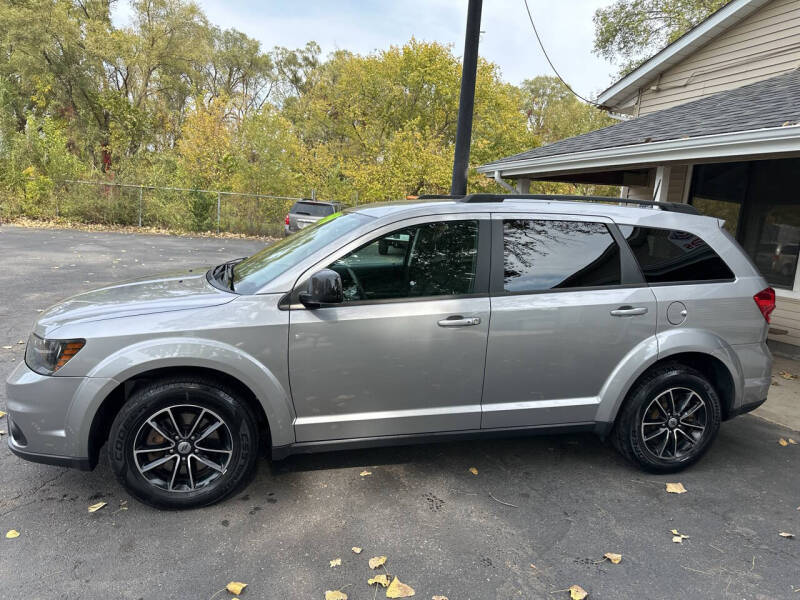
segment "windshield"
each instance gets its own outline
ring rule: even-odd
[[[279,241],[236,265],[233,274],[233,287],[235,291],[244,294],[254,294],[267,283],[329,244],[372,219],[359,213],[335,213],[304,229],[298,233]]]

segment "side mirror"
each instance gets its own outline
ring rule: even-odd
[[[299,301],[307,308],[317,308],[323,305],[343,303],[343,294],[342,281],[340,275],[336,272],[330,269],[323,269],[312,276],[308,283],[307,291],[301,292],[298,297]]]

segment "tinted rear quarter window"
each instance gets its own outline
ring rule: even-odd
[[[715,251],[703,240],[694,234],[679,230],[624,226],[619,227],[627,240],[638,262],[643,275],[647,283],[674,283],[731,280],[735,277],[730,269]]]
[[[336,211],[332,205],[304,202],[296,202],[290,212],[296,214],[303,214],[311,216],[326,216],[334,213]]]
[[[532,292],[561,289],[620,285],[621,281],[620,253],[617,245],[605,224],[589,222],[571,221],[514,219],[503,221],[504,237],[504,291],[513,293]]]

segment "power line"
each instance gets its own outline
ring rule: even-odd
[[[561,82],[574,96],[593,106],[598,107],[599,105],[595,102],[586,98],[574,91],[574,90],[561,76],[551,60],[545,48],[537,29],[530,9],[528,4],[528,0],[523,0],[531,24],[536,38],[541,49],[552,70]]]

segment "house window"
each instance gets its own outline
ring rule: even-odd
[[[700,212],[726,220],[726,227],[738,240],[770,285],[782,289],[800,291],[795,284],[800,244],[800,159],[793,158],[749,162],[695,165],[690,201]]]

